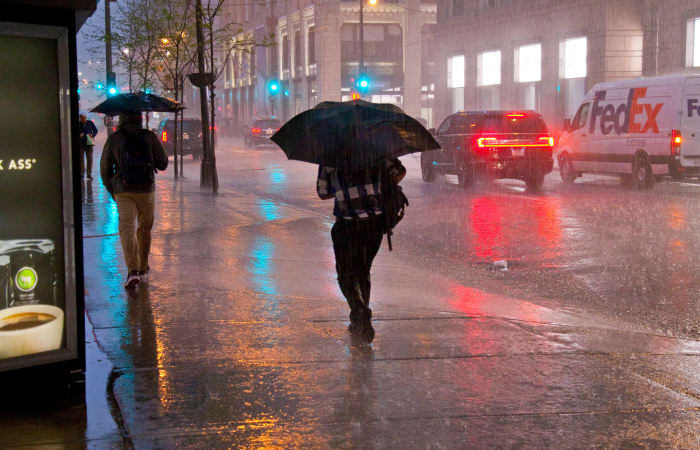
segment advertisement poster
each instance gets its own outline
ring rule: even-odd
[[[62,55],[66,32],[59,29],[22,30],[0,21],[0,371],[75,358],[76,312],[70,146],[70,127],[67,102],[67,73]]]

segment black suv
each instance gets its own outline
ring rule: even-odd
[[[197,160],[201,158],[203,146],[202,143],[202,124],[200,118],[184,118],[183,121],[182,145],[178,145],[178,151],[182,151],[184,155],[192,155],[193,159]],[[156,131],[156,133],[160,139],[165,149],[168,156],[173,156],[175,125],[173,118],[165,118],[160,123]],[[180,127],[178,123],[178,134],[180,131]]]
[[[472,186],[478,175],[493,179],[508,178],[524,180],[530,190],[539,190],[542,186],[545,175],[553,170],[553,159],[552,155],[554,140],[540,114],[534,111],[475,111],[471,112],[459,112],[447,117],[434,134],[442,149],[421,153],[421,165],[423,181],[433,181],[437,173],[458,175],[459,184],[464,187]]]
[[[272,143],[269,139],[281,126],[281,122],[277,119],[273,118],[262,118],[253,121],[251,125],[244,130],[244,144],[246,148],[256,147],[258,145]]]

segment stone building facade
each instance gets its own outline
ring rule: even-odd
[[[436,90],[434,113],[437,124],[449,114],[461,109],[534,109],[542,113],[549,124],[556,129],[566,117],[571,117],[584,93],[598,82],[690,71],[700,71],[700,51],[694,43],[700,41],[700,27],[695,39],[695,19],[700,17],[700,0],[437,0],[437,21],[429,53],[433,58]]]
[[[284,121],[324,100],[346,100],[359,93],[355,86],[359,64],[359,0],[268,0],[264,2],[243,2],[231,0],[225,3],[221,20],[245,24],[241,33],[231,39],[254,39],[259,42],[267,35],[274,35],[274,45],[235,52],[219,83],[217,96],[222,102],[217,108],[223,118],[223,131],[235,132],[257,117],[275,116]],[[414,116],[429,116],[430,67],[424,61],[426,36],[436,17],[436,1],[416,0],[378,0],[374,6],[364,0],[365,71],[372,81],[368,90],[361,95],[368,100],[395,103]],[[274,81],[280,87],[273,93],[269,87]]]

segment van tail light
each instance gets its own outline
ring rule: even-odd
[[[168,138],[167,131],[163,130],[162,133],[161,138],[162,142],[167,142],[168,140]]]
[[[544,136],[546,137],[541,137],[540,136],[539,141],[545,144],[550,147],[554,147],[554,138],[550,136]]]
[[[252,130],[251,130],[253,134],[257,134],[261,133],[262,130],[259,128],[252,128]]]
[[[483,148],[491,146],[488,144],[494,144],[497,140],[496,138],[492,137],[479,137],[477,140],[477,145],[479,148]]]
[[[682,136],[680,130],[673,129],[671,135],[671,148],[670,150],[671,156],[680,156],[680,152],[682,141]]]

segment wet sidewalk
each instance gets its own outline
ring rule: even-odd
[[[85,188],[84,218],[87,314],[92,338],[88,376],[94,376],[85,423],[65,423],[63,437],[57,432],[49,443],[59,446],[162,448],[181,447],[375,448],[612,447],[667,447],[696,448],[700,446],[700,343],[622,328],[619,324],[572,315],[514,298],[495,295],[432,273],[429,267],[419,267],[398,248],[390,254],[384,243],[373,269],[373,304],[376,338],[371,345],[354,343],[347,331],[347,307],[336,284],[330,234],[331,218],[313,208],[301,208],[224,186],[217,198],[202,190],[194,179],[174,183],[169,172],[158,181],[157,216],[152,248],[152,280],[131,296],[121,287],[125,274],[117,230],[117,209],[97,180]],[[26,420],[9,417],[10,431],[0,434],[0,447],[47,444],[40,427],[31,433]]]

